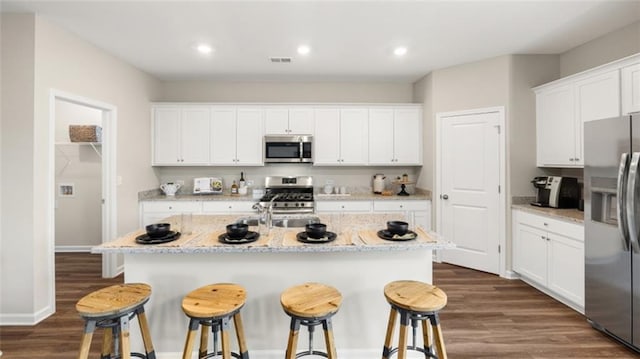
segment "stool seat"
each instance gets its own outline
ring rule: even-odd
[[[188,316],[196,318],[210,318],[223,316],[238,310],[245,304],[247,295],[245,289],[237,284],[227,283],[218,283],[205,286],[192,291],[183,298],[182,305],[182,309]]]
[[[200,327],[200,343],[198,358],[208,358],[219,355],[224,359],[238,358],[243,359],[249,358],[240,311],[246,301],[247,295],[246,291],[242,286],[231,283],[217,283],[201,287],[190,292],[183,298],[182,309],[189,318],[189,328],[183,353],[183,359],[192,359],[192,352],[197,331]],[[232,320],[235,329],[238,347],[238,352],[232,352],[229,334]],[[209,331],[213,332],[213,349],[209,351]],[[221,350],[218,350],[218,334],[220,334]]]
[[[281,296],[281,304],[283,308],[288,314],[303,318],[319,318],[334,314],[338,311],[342,301],[342,296],[338,290],[332,287],[318,283],[306,283],[286,289]]]
[[[143,283],[127,283],[110,286],[93,292],[80,299],[76,304],[76,310],[85,322],[80,351],[77,359],[88,359],[93,334],[96,328],[105,328],[104,333],[101,358],[105,359],[116,358],[129,359],[133,356],[149,359],[156,358],[143,305],[149,300],[151,293],[151,287]],[[140,330],[144,345],[145,353],[131,353],[129,323],[134,317],[138,319]]]
[[[391,282],[384,287],[384,294],[388,302],[400,308],[416,312],[435,312],[445,307],[447,303],[447,298],[446,293],[436,286],[416,281],[405,280]]]
[[[104,288],[91,293],[80,299],[76,304],[76,310],[81,316],[89,318],[108,316],[116,316],[120,314],[130,312],[135,308],[148,300],[151,294],[151,286],[141,283],[131,283],[129,284],[119,284]]]

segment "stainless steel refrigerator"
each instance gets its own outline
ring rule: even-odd
[[[591,121],[584,124],[584,158],[585,242],[585,314],[593,327],[610,335],[635,349],[640,351],[640,247],[638,243],[640,226],[640,171],[638,167],[640,162],[640,113],[617,118]]]

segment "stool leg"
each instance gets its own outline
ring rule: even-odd
[[[407,311],[401,310],[400,313],[400,330],[399,334],[398,355],[398,359],[405,359],[407,352],[407,337],[408,327],[410,324],[410,320],[409,315]]]
[[[431,327],[429,324],[431,317],[431,315],[424,320],[422,321],[423,341],[424,350],[430,354],[434,354],[433,349]]]
[[[129,316],[125,315],[119,318],[120,330],[121,352],[121,359],[130,359],[131,357],[130,339],[129,324]]]
[[[103,340],[101,356],[101,359],[109,359],[111,358],[113,342],[113,336],[112,329],[110,328],[106,328],[104,329]]]
[[[287,347],[285,355],[285,359],[296,359],[296,354],[298,337],[300,326],[300,321],[294,318],[292,318],[290,326],[290,330]]]
[[[191,318],[189,325],[189,329],[185,343],[182,359],[191,359],[194,342],[194,338],[198,329],[200,323],[197,319]]]
[[[325,339],[325,343],[328,356],[328,359],[337,359],[337,354],[335,346],[333,334],[332,329],[331,319],[329,318],[322,321]]]
[[[383,350],[382,359],[388,359],[392,348],[392,343],[395,326],[395,324],[397,317],[397,312],[395,308],[391,307],[387,328],[387,330]]]
[[[78,359],[87,359],[89,354],[92,338],[93,332],[95,331],[96,323],[95,321],[87,320],[86,319],[85,324],[84,331],[81,342],[81,347],[79,352]]]
[[[249,359],[248,351],[247,348],[244,335],[244,331],[242,322],[240,312],[237,312],[233,317],[235,329],[236,329],[236,334],[239,346],[239,350],[241,359]]]
[[[149,328],[145,312],[142,306],[136,310],[136,312],[140,326],[140,329],[145,349],[147,359],[156,359],[154,348],[152,342]]]
[[[201,333],[199,350],[199,354],[198,358],[202,358],[206,356],[208,353],[208,346],[209,330],[211,330],[211,326],[210,326],[206,323],[201,323]]]
[[[222,352],[222,358],[225,359],[231,359],[230,341],[229,334],[229,317],[224,317],[226,318],[222,318],[221,332]]]
[[[438,316],[436,312],[431,318],[431,322],[433,329],[434,335],[434,339],[437,349],[438,359],[447,359],[447,356],[443,337],[440,324]]]

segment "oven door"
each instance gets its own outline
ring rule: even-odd
[[[265,136],[264,141],[264,163],[299,163],[303,162],[310,163],[313,161],[311,136]]]

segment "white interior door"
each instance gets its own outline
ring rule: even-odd
[[[446,262],[492,273],[499,273],[500,267],[499,249],[501,230],[500,210],[499,206],[500,200],[500,134],[503,112],[494,112],[453,114],[440,117],[440,193],[439,199],[440,209],[439,233],[456,244],[456,249],[442,250],[441,259]]]

